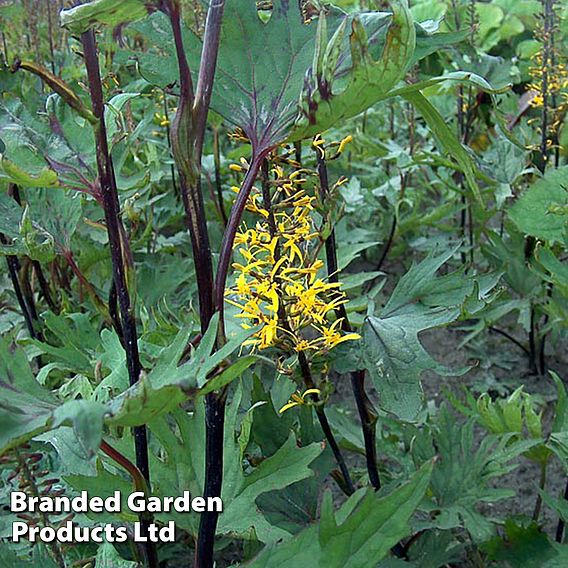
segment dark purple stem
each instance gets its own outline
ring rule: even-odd
[[[221,26],[225,0],[212,0],[208,10],[197,87],[194,95],[192,79],[183,44],[179,3],[175,0],[168,0],[167,9],[172,27],[180,77],[180,99],[171,130],[172,149],[180,176],[180,184],[187,222],[190,233],[198,286],[201,332],[206,333],[215,310],[213,290],[213,272],[211,252],[201,185],[201,160],[208,113],[215,73]],[[223,389],[220,393],[210,393],[205,399],[206,443],[204,498],[221,496],[222,485],[225,401],[226,393]],[[218,513],[210,510],[201,516],[195,558],[195,568],[212,568],[214,561],[213,555]]]
[[[81,35],[90,94],[94,115],[99,122],[93,127],[95,132],[97,165],[103,201],[105,218],[110,247],[113,273],[113,279],[116,289],[124,338],[127,364],[130,384],[134,385],[140,379],[141,365],[138,349],[136,323],[127,283],[125,260],[129,255],[126,250],[127,242],[121,236],[123,232],[119,215],[120,208],[113,166],[108,146],[104,115],[104,102],[95,36],[93,31],[89,30]],[[133,429],[136,458],[136,464],[150,487],[150,477],[146,426],[138,426]],[[148,566],[154,568],[158,566],[158,561],[155,543],[149,542],[144,547]]]
[[[258,174],[263,161],[269,150],[267,150],[259,154],[254,154],[230,214],[228,222],[223,238],[215,283],[215,301],[217,310],[220,312],[220,321],[222,326],[223,318],[223,314],[224,296],[226,281],[233,248],[234,239],[242,218],[246,203]]]
[[[365,370],[358,370],[351,373],[351,384],[361,422],[365,446],[366,463],[370,482],[377,491],[381,486],[380,476],[377,465],[376,440],[376,416],[372,404],[365,391]],[[339,272],[335,232],[333,228],[325,243],[327,265],[330,282],[339,282],[338,272]],[[327,168],[325,158],[318,153],[318,173],[320,181],[320,192],[323,203],[329,195],[329,185]],[[337,317],[342,319],[341,327],[343,331],[350,333],[352,329],[345,306],[341,304],[336,311]]]

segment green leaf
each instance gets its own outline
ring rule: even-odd
[[[239,492],[225,509],[219,521],[219,531],[227,533],[232,532],[244,534],[254,525],[256,536],[263,542],[273,542],[282,537],[287,535],[286,531],[270,525],[268,522],[259,519],[252,523],[250,517],[250,513],[255,507],[256,499],[261,495],[268,492],[282,489],[296,482],[313,475],[312,471],[308,466],[323,452],[323,445],[315,442],[299,449],[292,433],[285,444],[272,456],[263,461],[251,474],[243,478]]]
[[[316,25],[303,23],[297,2],[276,0],[269,21],[261,21],[255,3],[226,0],[211,107],[230,123],[242,128],[250,139],[256,152],[262,152],[288,139],[293,140],[309,137],[331,126],[338,121],[358,114],[382,98],[403,75],[414,49],[415,29],[405,0],[393,2],[393,13],[371,12],[358,15],[346,15],[334,9]],[[171,45],[171,31],[163,15],[157,14],[136,27],[151,39],[155,47],[149,54],[136,54],[142,75],[163,88],[178,80],[175,54]],[[196,40],[186,36],[185,44],[192,70],[198,69],[201,50]],[[327,28],[331,37],[328,41]]]
[[[307,528],[294,537],[280,544],[275,544],[265,548],[256,559],[245,565],[250,568],[284,568],[291,565],[302,566],[314,566],[334,568],[366,568],[375,564],[387,555],[392,547],[410,532],[409,520],[422,499],[428,487],[432,470],[432,461],[422,467],[409,481],[385,496],[379,495],[371,489],[360,490],[349,498],[345,504],[335,513],[332,508],[331,493],[326,493],[322,506],[320,522]]]
[[[326,17],[320,14],[313,65],[308,72],[300,101],[301,113],[289,138],[295,140],[310,137],[330,127],[338,121],[357,115],[385,97],[390,90],[403,76],[410,63],[415,47],[415,27],[406,0],[391,2],[393,10],[392,18],[378,59],[374,59],[366,20],[384,18],[383,14],[367,14],[344,19],[335,30],[332,36],[328,41]]]
[[[534,447],[539,442],[534,440],[515,440],[513,433],[502,436],[491,435],[483,437],[479,445],[474,437],[474,429],[475,421],[471,419],[464,423],[457,420],[444,404],[435,422],[419,432],[413,442],[412,451],[415,462],[422,463],[438,456],[438,461],[432,475],[431,486],[431,502],[423,507],[432,513],[431,520],[420,521],[419,528],[428,529],[435,527],[444,530],[460,527],[467,529],[475,542],[483,542],[495,534],[494,522],[477,512],[477,507],[480,502],[492,503],[515,495],[515,490],[495,488],[494,479],[505,475],[518,467],[518,456]]]
[[[16,164],[0,154],[0,181],[5,181],[16,184],[23,187],[55,187],[59,185],[57,174],[52,170],[45,166],[39,173],[29,173],[22,169]]]
[[[416,47],[410,62],[410,67],[429,55],[447,47],[454,45],[463,41],[468,37],[470,33],[469,29],[465,29],[454,32],[439,32],[439,25],[434,30],[430,30],[419,23],[415,21],[416,35]]]
[[[482,202],[480,191],[476,179],[476,169],[473,160],[464,147],[447,125],[441,115],[422,93],[417,91],[412,93],[408,92],[402,96],[412,104],[418,111],[421,114],[441,148],[455,159],[464,174],[468,185],[474,197],[480,202]]]
[[[64,425],[72,425],[79,441],[90,456],[98,446],[102,433],[102,420],[106,409],[101,405],[91,401],[72,401],[59,405],[57,400],[37,382],[32,373],[23,350],[11,346],[7,340],[1,340],[0,345],[0,427],[0,454],[25,442],[44,431]]]
[[[4,192],[0,192],[0,232],[4,234],[4,236],[10,239],[18,239],[20,236],[20,224],[23,212],[22,208],[18,205],[14,199]]]
[[[108,543],[103,543],[98,547],[96,558],[96,564],[97,568],[137,568],[140,564],[137,562],[124,560],[120,555],[112,544]]]
[[[490,279],[480,288],[474,276],[464,276],[461,270],[436,278],[436,271],[453,256],[455,249],[436,256],[431,253],[419,264],[412,267],[400,280],[379,317],[371,316],[367,318],[363,329],[362,360],[379,394],[382,408],[405,420],[413,420],[421,409],[422,401],[422,390],[420,384],[420,376],[424,370],[433,370],[442,375],[459,374],[467,370],[451,371],[434,360],[423,347],[418,338],[419,333],[425,330],[446,325],[457,320],[465,309],[466,301],[478,310],[485,305],[489,293],[496,283],[495,279]]]
[[[177,335],[173,342],[159,351],[148,374],[142,372],[140,380],[126,390],[102,403],[94,400],[73,400],[62,404],[46,389],[41,386],[33,375],[23,351],[17,347],[13,353],[7,341],[0,342],[0,407],[3,411],[0,417],[0,452],[25,442],[37,435],[64,425],[72,425],[80,443],[91,453],[99,446],[103,423],[119,426],[137,426],[174,409],[187,398],[199,394],[197,379],[200,373],[209,374],[219,363],[213,358],[199,362],[192,358],[183,365],[177,365],[188,341],[190,329],[183,329]],[[89,365],[89,359],[76,347],[51,348],[48,344],[42,343],[43,350],[64,359],[70,365]],[[227,384],[252,363],[252,358],[245,358],[238,362],[234,371],[230,365],[220,376],[221,383]],[[224,353],[227,358],[241,344],[234,341]],[[51,326],[53,330],[58,318],[52,315]],[[62,337],[68,337],[69,329],[64,329]]]
[[[505,525],[505,538],[495,538],[484,547],[490,558],[513,568],[563,568],[568,560],[568,547],[552,543],[544,532],[533,522],[526,526],[518,525],[512,520],[506,520]]]
[[[151,0],[121,0],[119,3],[114,0],[94,0],[66,10],[63,10],[60,14],[60,20],[61,26],[68,29],[74,33],[79,34],[84,32],[98,24],[113,26],[137,20],[147,15],[148,11],[148,7],[152,4]]]
[[[557,242],[562,243],[566,241],[568,237],[568,165],[556,169],[550,168],[543,178],[532,185],[509,210],[509,217],[524,234],[545,240],[551,243]]]
[[[216,531],[221,535],[238,535],[246,539],[257,538],[262,542],[269,543],[291,536],[287,530],[271,524],[256,503],[260,496],[283,489],[302,480],[310,478],[315,474],[309,466],[323,451],[323,443],[314,443],[299,447],[295,437],[292,433],[275,453],[254,467],[243,462],[241,445],[234,435],[238,428],[238,418],[243,390],[238,386],[232,399],[227,406],[225,417],[224,462],[222,498],[224,508]],[[194,495],[199,495],[202,490],[206,468],[205,459],[205,413],[203,399],[199,398],[195,404],[195,411],[190,414],[179,408],[174,410],[169,417],[161,416],[149,422],[148,426],[155,438],[160,442],[162,449],[159,458],[151,454],[151,470],[154,476],[153,487],[154,494],[161,497],[181,494],[187,489]],[[173,519],[179,527],[196,536],[199,524],[199,514],[170,512],[157,515],[158,520],[165,522]],[[133,445],[130,436],[124,436],[120,439],[112,440],[111,444],[127,456],[133,456]],[[78,489],[90,483],[89,478],[75,477],[72,484]],[[255,420],[255,413],[247,413],[248,420]],[[112,485],[112,477],[109,471],[106,484]],[[249,426],[241,423],[241,431]]]

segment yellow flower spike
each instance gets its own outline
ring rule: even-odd
[[[334,189],[336,189],[348,182],[348,178],[344,176],[342,176],[334,183],[333,188]]]
[[[247,281],[246,276],[244,272],[241,272],[236,281],[236,290],[239,295],[244,295],[249,294],[251,289],[250,286]]]
[[[312,144],[312,145],[319,153],[320,154],[320,158],[325,159],[325,146],[324,148],[325,140],[322,138],[321,134],[317,134],[314,138]]]
[[[305,398],[309,395],[315,395],[319,396],[322,392],[316,388],[310,388],[300,394],[299,390],[298,392],[292,394],[288,403],[283,406],[279,411],[280,414],[294,407],[307,404]]]
[[[340,141],[337,153],[340,154],[342,153],[346,145],[352,142],[353,138],[350,134]]]
[[[229,169],[236,172],[241,172],[243,171],[243,167],[238,164],[234,164],[234,163],[229,165]],[[237,188],[237,193],[240,189],[241,188]]]

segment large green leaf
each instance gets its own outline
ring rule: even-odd
[[[415,30],[404,0],[393,4],[393,14],[375,11],[348,16],[333,8],[327,17],[321,16],[318,26],[304,23],[297,2],[289,0],[275,0],[269,21],[265,22],[259,16],[255,3],[244,0],[226,0],[211,107],[230,123],[242,128],[252,141],[254,149],[261,152],[285,140],[309,137],[329,127],[339,120],[354,116],[382,98],[403,75],[413,53]],[[156,46],[147,53],[136,53],[141,73],[149,81],[162,87],[173,84],[179,79],[168,20],[161,14],[156,14],[136,26]],[[193,72],[199,68],[200,47],[197,39],[185,33],[184,42]],[[327,29],[332,37],[328,40]]]
[[[379,394],[382,408],[405,420],[413,420],[421,408],[423,396],[419,378],[424,370],[432,370],[442,375],[456,374],[433,359],[423,347],[418,337],[419,333],[425,330],[446,325],[458,319],[463,312],[474,312],[484,307],[490,292],[497,282],[497,277],[491,275],[477,280],[472,276],[465,276],[461,270],[436,278],[436,271],[453,256],[453,249],[436,256],[431,253],[419,264],[414,266],[401,278],[379,317],[371,316],[367,318],[363,331],[362,354],[363,362]]]
[[[555,169],[549,169],[543,178],[532,185],[509,210],[509,216],[512,220],[523,233],[554,243],[559,242],[568,242],[568,165]]]
[[[313,64],[307,74],[301,98],[301,113],[289,138],[295,140],[312,136],[330,127],[338,121],[357,115],[383,98],[403,76],[409,65],[415,48],[415,28],[406,0],[391,3],[393,9],[392,18],[381,49],[380,57],[375,60],[371,52],[372,45],[364,22],[368,19],[380,19],[381,15],[363,14],[359,17],[344,18],[329,41],[327,35],[326,16],[320,16]],[[346,63],[341,62],[342,55]]]
[[[27,441],[36,435],[50,429],[66,424],[73,426],[78,439],[91,454],[98,445],[102,435],[102,421],[105,410],[103,406],[93,402],[75,400],[60,405],[51,393],[39,385],[32,373],[24,351],[18,348],[14,349],[7,340],[1,340],[0,346],[0,454]]]
[[[240,445],[234,434],[239,429],[238,416],[241,403],[242,390],[239,386],[226,409],[225,427],[223,487],[222,491],[223,513],[220,517],[217,532],[224,535],[238,535],[242,538],[258,538],[261,542],[270,543],[290,537],[290,533],[284,529],[270,524],[257,505],[257,499],[262,495],[285,488],[302,480],[312,477],[314,472],[308,466],[323,452],[324,446],[318,442],[299,447],[294,435],[290,433],[287,439],[275,453],[254,467],[247,467],[243,461]],[[151,455],[151,469],[153,473],[153,493],[160,497],[182,495],[186,489],[193,495],[201,494],[205,476],[205,418],[203,401],[201,397],[196,403],[195,411],[190,414],[181,409],[176,409],[167,417],[161,416],[149,422],[149,429],[161,446],[160,458]],[[96,478],[89,476],[71,476],[66,479],[78,490],[85,489],[92,494],[100,494],[115,485],[113,479],[117,479],[111,471],[99,463],[99,471]],[[197,534],[199,523],[199,513],[178,513],[173,511],[157,515],[158,520],[164,522],[174,520],[177,526],[193,534]],[[110,441],[112,445],[128,456],[134,457],[130,437],[124,435],[122,439]],[[102,476],[106,481],[101,485],[100,480]]]
[[[119,3],[114,0],[94,0],[60,12],[60,22],[62,26],[67,28],[73,32],[79,34],[91,28],[97,24],[115,26],[142,18],[146,15],[151,5],[159,3],[148,0],[121,0]]]
[[[284,543],[272,545],[264,549],[257,558],[245,565],[251,568],[286,568],[291,565],[302,566],[314,566],[334,568],[365,568],[374,565],[388,554],[390,549],[410,532],[409,520],[422,499],[428,487],[432,470],[432,462],[423,466],[409,481],[386,496],[379,495],[371,489],[361,490],[354,494],[337,512],[333,511],[332,497],[329,492],[325,494],[319,523],[311,526]]]

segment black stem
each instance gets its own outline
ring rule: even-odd
[[[177,56],[180,79],[180,98],[177,111],[172,123],[171,136],[174,158],[179,169],[180,185],[186,221],[190,234],[198,287],[200,321],[202,334],[206,331],[214,312],[213,289],[213,272],[211,252],[200,177],[203,134],[198,135],[195,125],[194,110],[196,98],[194,96],[190,69],[186,58],[181,28],[180,6],[177,2],[171,1],[169,5],[169,13]]]
[[[530,318],[529,341],[529,369],[532,374],[537,374],[536,357],[536,334],[535,307],[531,302],[530,313]]]
[[[532,518],[533,522],[538,522],[540,515],[542,507],[542,496],[541,492],[544,492],[546,484],[547,461],[543,461],[540,465],[540,472],[539,487],[540,491],[537,496],[534,510]]]
[[[217,497],[221,495],[223,479],[223,468],[224,428],[226,392],[220,394],[211,393],[206,396],[205,407],[206,442],[206,461],[204,491],[204,498]],[[201,515],[195,558],[195,568],[211,568],[214,564],[213,556],[216,530],[219,513],[215,511],[210,511]]]
[[[251,191],[264,158],[268,151],[268,150],[260,154],[254,154],[230,214],[226,228],[223,237],[215,283],[215,302],[217,310],[220,314],[220,326],[223,326],[224,298],[224,294],[228,270],[232,254],[234,239],[240,223],[248,197]]]
[[[94,128],[95,135],[97,164],[112,262],[113,278],[117,293],[125,344],[126,357],[130,384],[135,385],[140,378],[141,366],[138,347],[135,317],[128,288],[125,265],[126,259],[130,257],[127,240],[120,236],[125,233],[121,228],[119,200],[113,166],[108,146],[104,115],[104,102],[95,36],[92,29],[81,35],[90,94],[94,115],[98,121]],[[144,425],[133,428],[136,459],[136,465],[150,486],[150,476],[146,427]],[[148,567],[155,568],[159,565],[155,542],[146,542],[144,548]]]
[[[210,100],[212,94],[224,7],[224,0],[212,0],[208,8],[197,84],[195,93],[183,43],[180,8],[178,0],[169,0],[167,7],[173,34],[180,78],[180,99],[171,132],[173,154],[179,171],[181,191],[191,238],[198,287],[201,333],[205,333],[214,314],[215,306],[212,259],[201,185],[201,160]],[[205,400],[206,428],[206,444],[204,498],[221,496],[223,473],[224,419],[226,392],[224,388],[220,393],[209,393]],[[214,546],[218,515],[217,511],[207,511],[201,516],[195,556],[195,568],[211,568],[214,564]],[[217,309],[222,311],[223,293]],[[222,341],[222,332],[217,340]]]
[[[357,408],[361,422],[365,446],[365,452],[368,475],[372,485],[377,491],[381,486],[380,476],[377,465],[376,438],[376,414],[370,401],[365,391],[365,370],[358,370],[351,373],[351,384]],[[337,246],[334,229],[332,229],[325,243],[327,266],[329,281],[335,283],[339,281],[339,270],[338,263]],[[325,157],[318,152],[317,159],[321,199],[323,203],[329,197],[329,184],[327,168]],[[343,331],[350,333],[352,329],[345,306],[341,304],[336,310],[336,316],[342,320],[341,325]],[[395,216],[389,242],[392,242],[396,220]],[[386,246],[381,263],[390,247]]]
[[[526,355],[526,356],[530,358],[530,353],[528,349],[519,341],[507,332],[493,326],[490,326],[489,329],[490,332],[496,333],[506,338],[520,348]]]
[[[114,329],[118,336],[122,346],[125,347],[124,336],[121,323],[120,318],[118,311],[118,298],[116,285],[114,279],[113,280],[110,286],[109,293],[108,308],[110,317],[112,321]]]
[[[381,254],[381,256],[377,264],[376,270],[380,271],[387,256],[392,246],[397,225],[397,215],[395,211],[392,221],[391,226],[387,240]]]
[[[547,334],[546,329],[545,329],[549,321],[549,315],[550,314],[546,313],[543,320],[541,331],[542,336],[539,345],[539,371],[541,375],[544,375],[546,371],[546,354],[545,354]],[[551,299],[554,287],[553,283],[547,283],[546,287],[547,287],[546,295],[548,302]]]
[[[6,255],[6,262],[13,288],[25,322],[29,335],[35,339],[39,339],[33,325],[33,320],[30,314],[22,292],[18,276],[19,264],[16,256],[10,255]],[[7,242],[4,238],[4,236],[0,234],[0,242],[7,244]]]
[[[37,277],[41,292],[41,294],[49,307],[55,314],[59,313],[59,309],[53,298],[51,294],[49,285],[39,262],[37,260],[32,262],[34,270]]]
[[[338,444],[331,428],[324,409],[322,405],[317,404],[315,408],[317,416],[325,436],[334,455],[336,461],[340,469],[342,477],[339,483],[340,488],[348,495],[351,495],[355,489],[348,469]],[[268,176],[269,172],[268,160],[264,159],[262,165],[262,182],[263,204],[265,209],[268,213],[268,221],[270,235],[272,239],[278,235],[276,221],[272,207]],[[298,357],[302,378],[306,388],[311,389],[316,388],[311,372],[309,363],[304,352],[300,350]],[[290,333],[292,331],[284,305],[284,302],[280,301],[278,313],[279,324]],[[276,264],[281,257],[281,251],[278,243],[275,248],[274,257]],[[314,396],[316,403],[320,402],[319,397]]]
[[[557,526],[555,538],[557,543],[562,543],[563,541],[565,525],[565,521],[561,518],[559,518]],[[567,480],[563,496],[564,500],[568,502],[568,480]]]
[[[346,495],[352,495],[355,490],[350,474],[336,439],[329,423],[323,406],[316,405],[316,414],[325,436],[329,444],[342,475],[340,486]],[[300,351],[298,354],[298,359],[303,380],[307,389],[316,388],[311,373],[310,367],[304,352]],[[316,397],[316,402],[319,402],[318,397]]]

